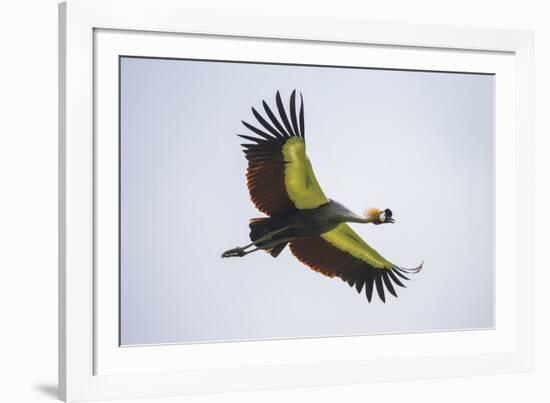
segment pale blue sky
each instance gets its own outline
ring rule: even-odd
[[[122,344],[145,344],[339,335],[483,328],[493,327],[494,292],[493,259],[493,148],[494,76],[483,75],[435,73],[130,58],[121,59],[121,148],[122,152],[121,201],[122,224],[121,233],[121,334]],[[248,242],[248,218],[262,216],[250,202],[245,180],[246,162],[235,133],[247,134],[240,120],[254,121],[249,107],[260,107],[263,99],[273,105],[276,90],[280,90],[286,102],[294,87],[304,94],[307,150],[324,193],[358,213],[371,206],[393,209],[397,224],[383,226],[353,225],[359,234],[389,260],[408,268],[425,261],[424,271],[384,304],[377,300],[370,304],[341,280],[324,277],[302,265],[286,250],[276,259],[260,251],[241,259],[220,259],[222,251]]]

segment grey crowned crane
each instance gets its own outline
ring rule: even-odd
[[[414,269],[404,269],[387,260],[365,242],[347,223],[371,223],[377,225],[395,222],[390,209],[367,209],[363,217],[356,215],[339,203],[328,198],[318,184],[306,152],[303,97],[300,93],[300,108],[297,114],[296,99],[296,89],[290,96],[290,119],[287,115],[279,92],[276,93],[276,103],[279,119],[264,100],[263,105],[267,120],[253,107],[252,112],[262,129],[245,122],[241,123],[255,135],[238,135],[249,142],[242,145],[248,162],[247,183],[251,199],[256,208],[269,217],[250,219],[250,244],[223,252],[222,257],[241,257],[258,250],[264,250],[274,257],[278,256],[289,243],[293,256],[312,269],[329,277],[339,277],[360,292],[365,289],[366,298],[370,302],[375,288],[380,299],[385,303],[385,290],[397,297],[394,285],[405,287],[403,281],[422,269],[422,264]]]

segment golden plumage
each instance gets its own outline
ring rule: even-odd
[[[372,221],[377,221],[380,215],[383,211],[377,208],[367,208],[364,212],[364,217]]]

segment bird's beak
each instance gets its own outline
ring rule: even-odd
[[[395,223],[395,219],[391,218],[390,217],[388,222],[391,223]]]

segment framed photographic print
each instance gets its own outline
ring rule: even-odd
[[[533,308],[532,33],[514,31],[250,15],[232,16],[187,10],[173,1],[102,1],[74,0],[60,5],[60,393],[66,401],[156,396],[525,371],[533,366]]]

